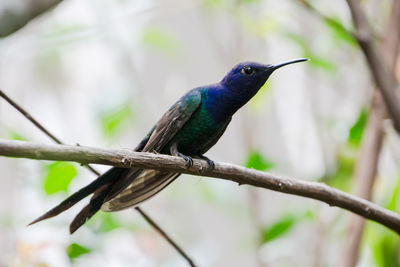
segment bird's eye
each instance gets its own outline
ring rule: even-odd
[[[241,69],[241,73],[246,75],[250,75],[254,73],[255,73],[256,70],[252,67],[250,66],[245,66]]]

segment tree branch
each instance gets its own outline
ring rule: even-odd
[[[58,5],[63,0],[27,0],[16,3],[12,3],[0,10],[0,37],[5,37],[15,32],[23,27],[33,19]]]
[[[371,199],[372,192],[377,170],[377,165],[382,144],[383,136],[383,128],[382,124],[386,114],[385,106],[379,89],[375,89],[371,105],[371,109],[367,125],[362,142],[362,145],[356,165],[354,191],[356,195],[367,200]],[[396,63],[400,40],[400,32],[398,26],[400,23],[400,1],[394,0],[392,6],[392,11],[385,30],[381,49],[384,62],[393,73]],[[346,240],[343,250],[343,256],[340,260],[340,266],[353,267],[358,262],[359,249],[364,228],[364,224],[365,220],[361,217],[353,215],[350,219]],[[369,25],[365,22],[361,22],[359,17],[357,20],[358,26],[358,34],[350,31],[346,31],[356,40],[360,41],[362,35],[365,39],[372,39],[373,35],[372,30],[363,27]],[[326,16],[319,11],[306,0],[296,0],[317,16],[326,21],[333,21],[330,17]]]
[[[388,111],[393,122],[394,127],[400,135],[400,104],[399,85],[394,75],[390,70],[389,66],[384,62],[384,58],[378,50],[374,42],[374,35],[372,29],[371,29],[365,14],[361,8],[359,0],[347,0],[348,4],[356,30],[355,35],[367,61],[370,70],[377,86],[381,92]]]
[[[356,32],[354,33],[349,32],[357,41],[365,57],[374,80],[377,86],[381,92],[386,106],[395,128],[398,134],[400,134],[400,105],[399,84],[394,75],[390,70],[389,66],[386,65],[383,56],[378,50],[374,42],[374,33],[370,26],[364,13],[360,6],[359,0],[347,0],[348,4],[356,30]],[[323,15],[311,5],[308,1],[297,0],[307,8],[325,20],[329,21],[333,19]],[[396,46],[396,43],[400,41],[397,36],[386,35],[385,38],[394,40],[387,40],[391,45]],[[392,17],[393,18],[389,23],[389,27],[398,29],[398,17]]]
[[[204,176],[208,176],[236,182],[240,185],[246,184],[271,190],[310,198],[322,201],[332,206],[336,206],[353,212],[368,219],[373,220],[391,229],[400,234],[400,218],[399,214],[385,209],[373,203],[318,182],[301,181],[282,177],[268,173],[255,170],[227,163],[215,163],[215,170],[209,170],[207,162],[202,160],[194,160],[194,165],[187,170],[186,163],[183,158],[166,155],[140,152],[135,152],[128,150],[104,149],[88,147],[63,145],[46,145],[29,142],[4,140],[0,139],[0,155],[5,156],[45,160],[72,161],[84,164],[90,163],[108,165],[129,168],[135,167],[177,172]]]
[[[383,127],[383,121],[386,115],[385,106],[381,95],[377,89],[375,89],[372,101],[370,114],[362,142],[361,148],[356,166],[356,171],[354,189],[356,195],[367,200],[371,200],[373,191],[373,186],[376,179],[378,162],[384,136]],[[398,26],[400,23],[400,1],[394,0],[392,4],[392,10],[384,34],[382,49],[383,60],[394,74],[400,42],[400,32]],[[360,247],[365,225],[365,219],[355,215],[350,217],[347,236],[343,251],[344,253],[340,266],[348,267],[352,267],[356,266],[359,258]]]
[[[366,128],[364,132],[358,159],[356,163],[355,180],[353,186],[353,190],[356,195],[362,198],[370,201],[372,196],[373,186],[376,179],[378,163],[380,153],[383,141],[384,132],[383,131],[383,122],[385,115],[385,107],[380,93],[375,89],[368,121]],[[359,257],[360,245],[364,230],[365,220],[361,217],[354,215],[349,218],[346,238],[343,245],[343,256],[339,265],[345,267],[352,267],[356,266]]]
[[[193,261],[177,243],[157,224],[143,209],[139,207],[135,207],[135,210],[155,229],[169,244],[173,246],[176,250],[187,262],[191,266],[196,266]],[[51,133],[41,124],[28,112],[15,102],[6,94],[0,89],[0,96],[8,102],[12,106],[17,110],[26,118],[30,121],[38,128],[57,144],[63,144],[61,140],[56,137]],[[87,164],[86,167],[99,177],[100,173],[91,166]]]

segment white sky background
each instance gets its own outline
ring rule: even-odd
[[[251,60],[267,63],[276,63],[304,56],[298,46],[279,33],[281,28],[304,36],[338,67],[334,74],[310,68],[309,63],[296,64],[279,70],[271,76],[269,85],[257,103],[252,102],[236,114],[221,141],[206,155],[215,160],[244,165],[249,148],[257,149],[276,165],[272,172],[308,180],[315,180],[332,170],[339,144],[346,141],[348,129],[357,118],[362,105],[368,102],[372,87],[362,57],[345,46],[333,46],[327,35],[321,34],[327,29],[293,1],[264,1],[240,9],[256,21],[262,21],[266,24],[263,38],[250,32],[227,11],[209,8],[200,1],[175,0],[171,1],[114,1],[66,0],[53,11],[41,17],[14,35],[0,41],[0,87],[35,116],[65,143],[114,148],[133,148],[174,101],[191,88],[219,81],[235,63]],[[317,225],[328,225],[339,211],[313,201],[263,190],[251,190],[229,182],[184,176],[143,206],[190,254],[200,266],[256,266],[259,260],[274,266],[311,266],[318,239],[312,235],[317,223],[303,222],[288,235],[257,250],[257,223],[269,224],[286,212],[313,210],[320,218]],[[64,198],[63,194],[46,197],[40,189],[41,167],[40,162],[0,158],[0,217],[11,218],[12,226],[0,226],[0,266],[36,266],[41,262],[53,267],[71,266],[64,250],[66,245],[75,242],[96,248],[94,252],[80,258],[73,266],[186,266],[183,260],[131,210],[118,213],[118,217],[140,227],[138,231],[116,230],[97,236],[85,226],[72,236],[68,235],[68,225],[83,203],[54,219],[26,228],[27,223]],[[133,122],[113,139],[104,138],[98,118],[99,113],[126,100],[131,104],[134,115]],[[33,141],[51,142],[5,102],[0,100],[0,136],[7,139],[10,128]],[[141,34],[148,28],[164,30],[175,41],[171,51],[164,53],[143,43]],[[332,267],[335,253],[340,252],[341,237],[345,224],[342,220],[328,235],[321,261]],[[323,11],[340,16],[342,21],[349,22],[346,5],[329,3],[320,7]],[[71,184],[69,194],[91,181],[94,176],[80,168],[79,175]],[[389,168],[389,177],[394,177],[398,170],[391,156],[386,156],[384,162]],[[253,193],[258,197],[258,206],[254,208],[250,199]]]

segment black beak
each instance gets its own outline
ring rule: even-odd
[[[308,61],[308,59],[302,58],[303,59],[290,60],[292,61],[285,62],[277,65],[273,65],[269,68],[268,69],[270,72],[271,73],[277,69],[290,64],[301,62]]]

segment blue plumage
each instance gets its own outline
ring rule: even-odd
[[[222,80],[218,83],[193,89],[180,98],[163,116],[156,124],[145,138],[140,142],[135,151],[155,152],[179,156],[185,159],[189,168],[192,163],[192,157],[204,158],[209,162],[210,168],[214,168],[214,163],[203,155],[207,151],[219,140],[231,120],[233,114],[251,99],[265,83],[274,70],[289,64],[305,61],[307,59],[299,59],[276,65],[268,65],[252,62],[245,62],[235,65]],[[105,211],[115,211],[136,205],[156,194],[177,178],[181,174],[134,168],[129,169],[119,168],[111,168],[110,170],[85,187],[72,195],[57,206],[31,223],[34,223],[55,216],[72,206],[85,197],[94,193],[88,205],[83,208],[70,225],[70,232],[73,233],[101,208]]]

